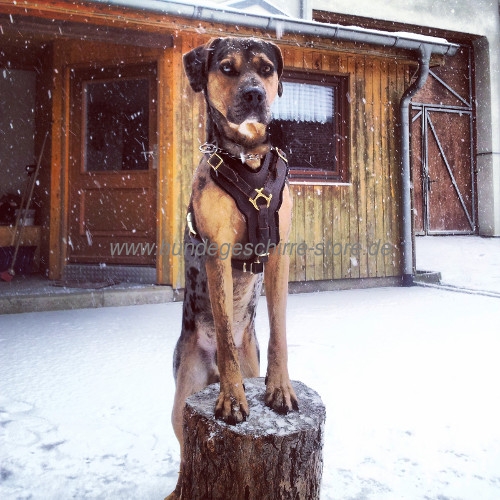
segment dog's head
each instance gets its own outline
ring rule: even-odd
[[[276,96],[281,94],[281,84],[280,80],[283,70],[283,61],[280,49],[273,43],[253,38],[217,38],[185,54],[183,59],[185,71],[192,88],[196,92],[204,91],[211,117],[220,134],[240,145],[251,146],[261,143],[266,139],[266,130],[271,118],[271,105]]]

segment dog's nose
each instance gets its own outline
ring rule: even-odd
[[[261,88],[257,87],[251,87],[244,90],[242,94],[242,98],[250,105],[255,106],[261,104],[265,99],[265,92]]]

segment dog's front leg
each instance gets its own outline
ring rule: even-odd
[[[245,420],[249,413],[249,409],[245,394],[239,363],[238,355],[233,336],[233,293],[232,270],[230,260],[215,256],[207,258],[206,265],[208,284],[217,340],[217,363],[220,375],[220,392],[215,409],[215,416],[230,424],[236,424]]]
[[[288,286],[289,262],[289,256],[280,254],[280,249],[276,249],[270,254],[265,273],[265,286],[270,328],[270,337],[268,349],[268,365],[266,379],[266,390],[265,401],[267,405],[279,413],[287,413],[293,409],[298,410],[297,398],[290,382],[287,363],[288,363],[286,331],[286,306]]]

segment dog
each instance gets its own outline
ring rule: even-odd
[[[176,385],[172,418],[173,427],[181,446],[181,475],[183,459],[182,416],[186,398],[215,382],[220,382],[220,392],[214,409],[216,418],[235,425],[245,420],[249,414],[243,379],[259,376],[259,348],[254,326],[257,302],[261,293],[263,274],[270,326],[265,399],[266,404],[280,414],[299,409],[297,399],[290,381],[287,364],[286,318],[289,266],[289,255],[276,244],[288,241],[292,215],[292,201],[286,178],[286,158],[282,152],[271,146],[268,136],[272,102],[282,91],[283,58],[278,45],[255,38],[229,38],[214,38],[205,45],[195,48],[183,56],[184,69],[193,91],[204,93],[207,109],[206,142],[202,149],[203,157],[194,174],[185,235],[185,289],[181,334],[176,345],[174,356],[174,374]],[[180,498],[180,477],[176,490],[168,499]]]

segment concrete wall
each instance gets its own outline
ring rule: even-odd
[[[478,217],[480,234],[487,236],[500,236],[500,34],[499,3],[495,0],[411,0],[405,3],[398,0],[336,0],[312,0],[312,8],[316,10],[333,11],[337,13],[421,26],[473,35],[476,69],[477,129],[477,159]]]

